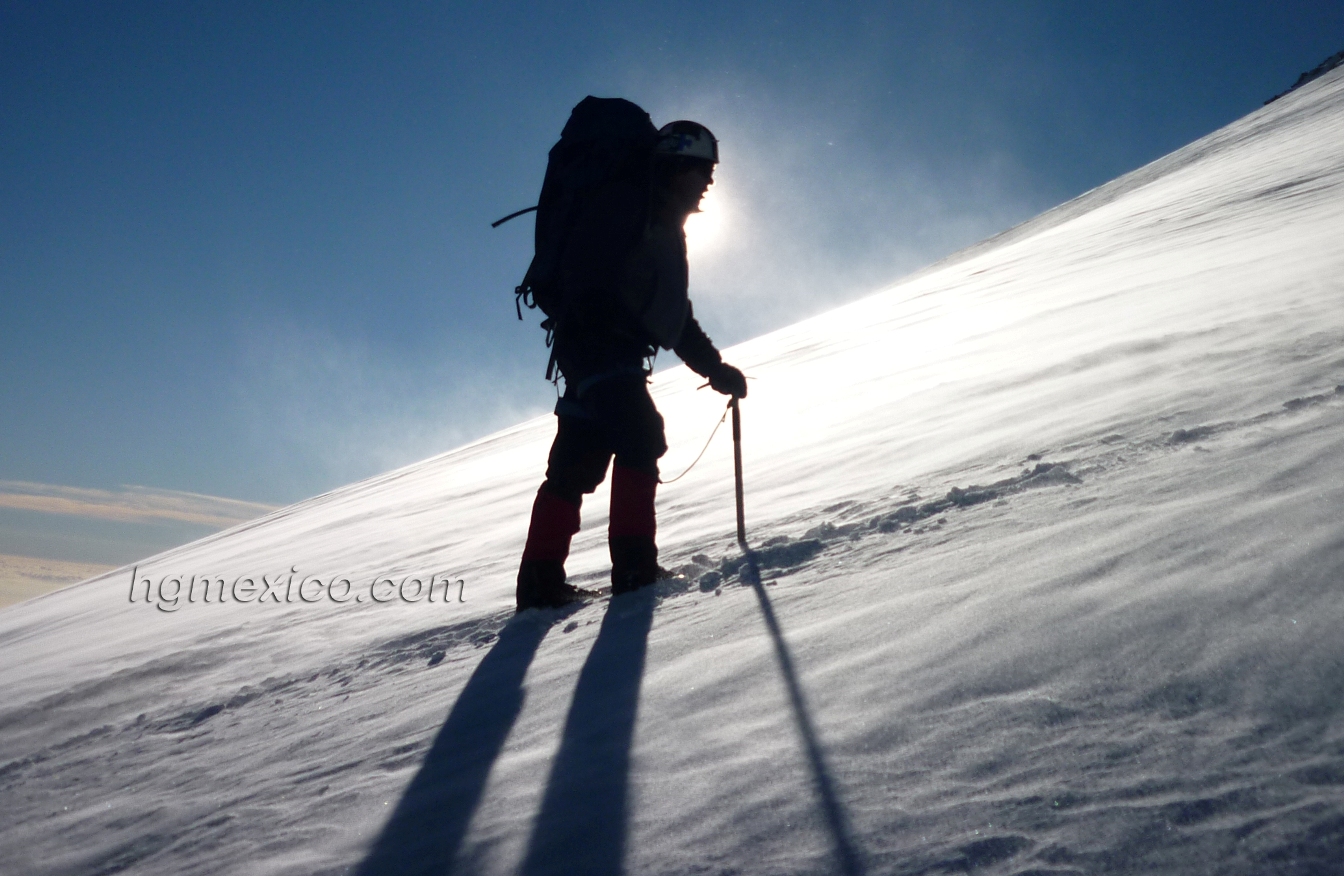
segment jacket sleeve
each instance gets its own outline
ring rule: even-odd
[[[711,371],[722,362],[720,353],[698,323],[688,302],[688,310],[680,337],[672,349],[693,371],[702,376],[708,377]]]

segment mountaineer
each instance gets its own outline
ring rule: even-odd
[[[718,156],[718,142],[707,128],[693,121],[676,121],[655,130],[647,114],[629,101],[588,97],[576,107],[551,156],[538,208],[536,256],[517,292],[520,301],[543,308],[552,348],[550,376],[563,376],[566,388],[556,404],[557,433],[549,453],[546,475],[535,499],[517,581],[517,609],[556,607],[597,595],[567,583],[564,566],[572,538],[580,529],[580,505],[612,469],[609,539],[612,595],[626,594],[669,575],[658,565],[654,500],[659,478],[658,459],[667,451],[663,420],[647,391],[652,358],[660,348],[672,350],[718,392],[741,399],[748,392],[742,371],[725,363],[695,318],[687,293],[688,277],[684,224],[711,185]]]

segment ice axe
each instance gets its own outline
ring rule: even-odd
[[[736,500],[737,540],[744,553],[749,551],[746,539],[744,504],[744,493],[741,442],[741,421],[738,397],[733,397],[730,402],[730,406],[732,414],[732,432],[734,451],[735,490]]]

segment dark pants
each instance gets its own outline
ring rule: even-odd
[[[581,395],[572,387],[568,386],[556,409],[558,423],[557,434],[550,451],[544,489],[576,505],[580,505],[584,494],[592,493],[603,480],[614,456],[617,465],[652,476],[656,480],[658,473],[657,461],[667,450],[663,420],[650,397],[643,374],[613,376],[586,387]]]

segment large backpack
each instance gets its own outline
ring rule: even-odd
[[[522,282],[515,288],[516,310],[521,321],[523,305],[541,309],[547,318],[541,324],[547,332],[547,346],[552,344],[555,330],[563,322],[566,310],[573,306],[557,278],[569,236],[580,214],[597,191],[611,184],[627,184],[647,191],[653,149],[657,141],[657,131],[648,114],[634,103],[623,99],[587,97],[574,107],[557,143],[551,149],[536,212],[534,255]],[[619,218],[642,226],[648,201],[642,200],[640,215]],[[553,378],[554,356],[547,370],[547,379]]]

